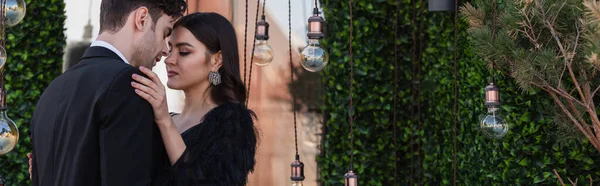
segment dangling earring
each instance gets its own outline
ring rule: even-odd
[[[212,71],[210,72],[209,73],[209,82],[215,86],[219,85],[221,82],[221,75],[217,72],[219,71]]]

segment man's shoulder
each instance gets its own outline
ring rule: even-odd
[[[95,58],[91,60],[84,59],[76,65],[72,67],[54,79],[47,88],[51,90],[60,90],[66,87],[74,88],[79,87],[95,87],[95,89],[107,89],[114,86],[115,83],[124,82],[120,84],[128,83],[130,82],[126,80],[130,78],[132,74],[137,72],[136,68],[119,60],[117,60],[110,58]]]
[[[73,70],[93,71],[111,73],[118,73],[124,70],[128,70],[133,71],[136,69],[134,67],[126,63],[121,60],[116,59],[107,57],[98,57],[96,58],[92,58],[82,59],[75,69],[74,67]],[[81,68],[76,68],[79,67]]]
[[[139,71],[139,70],[132,66],[120,60],[109,58],[95,58],[91,59],[83,59],[76,65],[70,68],[58,77],[56,79],[81,79],[89,81],[101,81],[105,82],[114,79],[122,78],[124,76],[132,76],[130,75]]]

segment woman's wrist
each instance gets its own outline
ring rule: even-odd
[[[173,125],[173,123],[171,118],[170,116],[168,117],[163,117],[159,119],[158,117],[155,121],[159,127],[172,127]]]

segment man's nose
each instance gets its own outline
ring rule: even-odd
[[[161,51],[161,56],[168,57],[169,53],[169,49],[170,50],[167,44]]]

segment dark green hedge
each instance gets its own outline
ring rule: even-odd
[[[488,84],[489,72],[486,66],[468,45],[467,24],[461,20],[458,26],[459,47],[454,48],[454,12],[427,12],[427,0],[420,4],[406,0],[401,0],[398,33],[399,78],[396,113],[397,121],[398,185],[452,185],[454,181],[454,132],[453,127],[454,109],[454,51],[458,53],[457,66],[459,94],[456,133],[457,185],[529,185],[539,183],[555,185],[559,182],[551,170],[556,169],[564,179],[579,179],[579,184],[588,185],[590,176],[596,180],[600,177],[600,154],[584,138],[565,138],[558,124],[550,117],[556,111],[547,95],[540,91],[525,92],[519,89],[513,80],[500,74],[496,75],[496,84],[501,88],[504,116],[512,126],[509,133],[503,140],[490,140],[478,133],[479,118],[487,113],[483,104],[484,87]],[[361,186],[393,185],[394,168],[393,127],[392,117],[393,101],[394,43],[394,22],[395,0],[354,0],[354,72],[355,142],[355,169],[358,173]],[[325,185],[341,185],[349,163],[349,128],[347,119],[349,91],[349,56],[348,52],[349,30],[349,14],[348,1],[322,0],[329,35],[324,42],[331,55],[331,63],[322,74],[326,101],[323,107],[326,113],[321,155],[318,159],[320,181]]]
[[[6,71],[7,104],[9,108],[8,116],[16,122],[19,128],[20,136],[19,142],[16,148],[8,154],[0,157],[0,177],[4,178],[8,185],[29,185],[28,164],[26,154],[31,151],[29,123],[38,98],[50,81],[61,73],[62,55],[65,44],[64,25],[65,17],[64,10],[65,6],[63,0],[26,0],[27,12],[25,18],[17,26],[6,29],[7,35],[6,49],[8,54],[8,61],[5,67]]]

